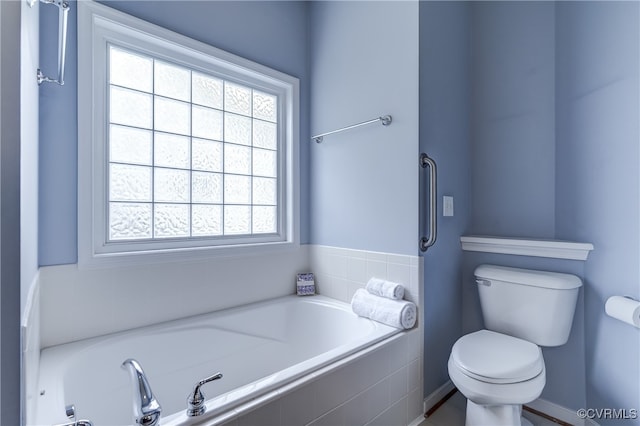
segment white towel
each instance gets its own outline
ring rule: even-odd
[[[352,299],[351,305],[353,312],[360,316],[398,328],[408,329],[413,327],[416,321],[416,308],[415,304],[409,301],[389,299],[371,294],[366,290],[361,288],[356,291]]]
[[[366,285],[366,290],[370,293],[374,295],[385,297],[391,299],[398,300],[402,300],[404,296],[404,287],[400,284],[376,278],[371,278]]]

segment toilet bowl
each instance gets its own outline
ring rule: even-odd
[[[539,397],[544,387],[546,379],[544,362],[540,348],[536,345],[527,341],[487,330],[481,330],[462,337],[454,344],[448,364],[448,369],[451,380],[467,399],[466,426],[511,426],[523,424],[521,417],[522,404],[530,402]]]
[[[546,381],[545,365],[540,346],[557,346],[565,344],[569,336],[581,280],[574,275],[542,271],[520,269],[490,265],[480,265],[475,271],[485,329],[463,336],[453,345],[448,363],[448,372],[453,383],[467,399],[465,426],[510,426],[531,425],[521,417],[522,405],[538,398],[543,391]]]

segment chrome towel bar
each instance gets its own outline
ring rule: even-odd
[[[429,233],[427,237],[421,237],[419,244],[420,250],[424,252],[435,243],[437,236],[437,170],[435,161],[429,157],[426,153],[421,153],[420,158],[420,165],[422,169],[429,167]]]
[[[320,143],[323,141],[323,137],[329,135],[333,134],[358,127],[380,121],[383,126],[389,126],[392,121],[391,115],[385,115],[377,118],[359,123],[341,128],[333,131],[328,132],[314,136],[312,136],[312,141],[313,139],[316,143]]]
[[[38,67],[37,74],[37,80],[39,85],[45,82],[56,83],[60,85],[64,85],[64,74],[67,37],[67,21],[69,9],[69,3],[65,0],[40,0],[41,3],[56,5],[59,9],[58,36],[58,78],[56,79],[50,78],[44,75],[44,73]]]

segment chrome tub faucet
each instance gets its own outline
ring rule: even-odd
[[[203,415],[206,409],[204,393],[202,393],[201,388],[203,385],[212,381],[217,380],[223,377],[222,373],[218,372],[213,375],[199,381],[194,387],[194,389],[189,396],[187,400],[188,405],[187,410],[187,417],[193,417]]]
[[[160,405],[154,396],[143,370],[139,363],[133,359],[127,359],[122,364],[122,368],[129,370],[134,392],[133,401],[134,421],[136,425],[147,426],[154,426],[158,424],[160,419],[161,409]]]

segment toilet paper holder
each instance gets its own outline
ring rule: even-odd
[[[605,311],[607,315],[640,329],[640,302],[629,296],[610,296],[605,303]]]

